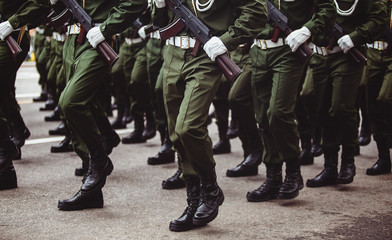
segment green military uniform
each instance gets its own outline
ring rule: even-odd
[[[27,55],[30,45],[30,38],[28,34],[24,34],[20,42],[22,53],[18,55],[16,61],[14,61],[5,41],[0,41],[0,70],[1,74],[0,83],[0,154],[0,190],[13,188],[17,187],[16,173],[12,164],[12,159],[16,153],[15,146],[19,147],[23,146],[25,139],[29,133],[19,112],[19,107],[15,99],[14,86],[17,71]],[[1,21],[9,21],[14,29],[18,29],[10,34],[16,41],[19,36],[19,27],[28,23],[35,25],[37,20],[36,16],[26,16],[27,13],[40,14],[48,10],[48,6],[45,2],[20,0],[10,1],[0,0],[0,7]],[[10,129],[12,123],[12,133],[14,144],[10,139],[11,134]],[[38,7],[34,4],[42,4]]]
[[[275,24],[270,23],[258,35],[250,51],[250,55],[253,63],[252,78],[252,88],[255,105],[256,117],[262,129],[262,136],[264,145],[263,160],[267,167],[267,181],[258,189],[247,194],[248,201],[263,201],[273,198],[293,198],[297,196],[299,191],[303,186],[298,157],[300,153],[297,126],[294,114],[294,110],[299,86],[305,66],[285,43],[284,35],[279,35],[280,39],[275,43],[271,39],[275,31]],[[335,12],[333,1],[314,1],[310,2],[306,0],[288,1],[274,0],[270,2],[288,18],[288,25],[293,31],[305,27],[310,31],[314,41],[319,41],[326,33],[332,23]],[[286,165],[286,176],[285,181],[282,185],[282,176],[281,169],[284,161]]]
[[[391,126],[392,99],[390,98],[392,95],[392,53],[387,51],[391,48],[392,41],[385,36],[376,39],[377,41],[367,44],[368,47],[366,53],[368,61],[367,61],[362,79],[363,79],[365,83],[368,108],[369,119],[371,127],[377,146],[379,158],[372,168],[367,169],[366,174],[369,175],[376,175],[391,172],[391,161],[388,141],[392,136],[390,130]],[[377,8],[379,4],[387,4],[388,13],[390,16],[392,9],[392,1],[381,1],[381,3],[375,4],[372,6]],[[389,18],[387,24],[387,31],[391,31],[391,19]]]
[[[354,61],[350,54],[345,54],[335,42],[335,53],[321,54],[319,50],[312,59],[310,65],[313,69],[314,92],[316,97],[317,111],[323,130],[323,135],[322,144],[324,152],[325,170],[315,178],[307,180],[307,186],[312,187],[317,187],[339,183],[346,184],[352,182],[355,175],[354,154],[355,147],[358,139],[358,127],[357,112],[355,105],[358,90],[364,66]],[[336,1],[336,5],[338,14],[335,22],[340,25],[345,33],[349,36],[356,47],[360,47],[363,43],[375,41],[385,29],[386,10],[385,6],[374,8],[372,7],[375,1]],[[342,144],[342,161],[340,173],[337,176],[338,151]],[[323,45],[315,44],[319,46],[325,46],[328,44]]]
[[[191,41],[192,34],[182,31],[170,39],[164,51],[163,77],[165,106],[168,118],[168,127],[171,140],[176,151],[180,156],[184,179],[187,186],[189,211],[186,216],[171,222],[169,228],[173,231],[180,231],[184,224],[187,231],[194,225],[205,225],[216,217],[219,205],[223,202],[223,194],[216,181],[215,164],[211,144],[206,124],[210,105],[220,84],[222,73],[217,64],[210,59],[204,51],[200,51],[199,55],[195,57],[191,53],[192,51]],[[208,26],[212,34],[220,38],[228,50],[233,50],[239,45],[259,32],[266,21],[266,10],[265,3],[258,1],[207,1],[197,2],[194,10],[191,0],[187,0],[183,3],[193,12],[197,13],[198,18]],[[169,11],[165,8],[153,9],[154,19],[154,24],[161,27],[165,26],[168,22],[174,20],[173,12]],[[211,5],[206,8],[201,6],[207,2]],[[203,198],[199,199],[198,191],[202,192]],[[183,43],[188,43],[191,48],[187,48]],[[201,188],[198,183],[200,175]]]

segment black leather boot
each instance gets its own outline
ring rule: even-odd
[[[16,147],[20,148],[25,145],[25,140],[29,138],[31,134],[29,130],[26,126],[24,121],[19,111],[16,111],[12,113],[12,118],[11,135],[12,139],[11,139],[15,144]]]
[[[65,138],[57,145],[55,145],[51,146],[50,152],[52,153],[56,153],[71,152],[73,151],[72,142],[72,137],[68,135],[69,136],[65,136]]]
[[[312,141],[311,152],[312,156],[315,157],[321,156],[323,153],[323,151],[320,142],[321,144],[321,137],[319,131],[316,130],[315,136]]]
[[[375,135],[374,138],[377,146],[379,158],[375,164],[370,168],[367,169],[366,172],[367,175],[375,175],[386,174],[391,173],[391,161],[389,148],[388,137],[379,137]]]
[[[248,201],[253,202],[258,202],[267,201],[273,199],[277,199],[279,191],[282,185],[282,164],[266,164],[266,173],[267,177],[264,183],[257,189],[253,191],[248,192],[246,197]]]
[[[142,138],[146,140],[154,138],[156,134],[156,124],[155,119],[152,110],[153,109],[146,111],[146,125],[145,129],[144,129],[142,134]]]
[[[324,149],[324,160],[325,158],[324,168],[321,173],[316,176],[315,178],[307,180],[306,185],[308,187],[320,187],[333,185],[337,184],[337,180],[338,172],[337,174],[338,153],[339,149],[337,148],[335,149]]]
[[[184,182],[180,177],[182,173],[182,169],[179,161],[178,163],[178,169],[175,174],[171,177],[162,181],[162,188],[165,189],[179,189],[185,187],[185,183]]]
[[[65,120],[61,120],[63,121],[54,129],[50,129],[49,131],[49,135],[65,135],[66,133],[66,128],[65,124],[66,126]]]
[[[231,177],[232,177],[253,176],[258,174],[258,167],[261,163],[262,162],[262,158],[263,148],[260,146],[256,148],[250,151],[250,152],[239,165],[238,164],[235,168],[229,169],[226,172],[226,176]]]
[[[11,161],[6,168],[0,171],[0,190],[4,190],[17,188],[17,178],[15,170],[13,165]]]
[[[219,140],[213,147],[213,153],[214,155],[219,154],[231,153],[231,148],[229,139],[227,136],[227,130],[228,128],[227,123],[217,123],[218,127],[219,136]]]
[[[172,145],[173,145],[169,137],[167,130],[165,130],[164,137],[161,147],[157,155],[148,158],[147,163],[150,165],[156,165],[170,163],[175,161],[175,152],[176,151],[172,150]]]
[[[75,176],[85,176],[87,173],[89,166],[89,162],[82,162],[82,167],[80,168],[76,168],[75,171]]]
[[[361,126],[360,133],[358,139],[359,144],[360,146],[364,146],[368,145],[371,141],[371,131],[370,126]]]
[[[125,129],[126,127],[126,123],[122,120],[124,116],[125,111],[124,106],[120,105],[118,105],[117,111],[117,115],[115,120],[111,123],[112,128],[115,129]]]
[[[311,152],[311,137],[312,136],[303,134],[302,136],[301,134],[301,146],[302,150],[299,157],[300,163],[300,165],[310,165],[314,163],[314,158]]]
[[[56,107],[51,115],[47,116],[45,116],[44,121],[50,122],[55,121],[60,121],[61,119],[60,117],[61,113],[60,109],[57,105]]]
[[[112,130],[108,133],[103,134],[101,140],[104,150],[107,155],[110,155],[112,152],[113,148],[117,147],[121,141],[121,140],[118,134],[113,130]]]
[[[142,143],[147,141],[141,137],[144,130],[144,121],[143,116],[135,115],[134,118],[134,124],[135,126],[134,131],[127,136],[122,138],[122,142],[123,144]]]
[[[213,169],[210,173],[200,176],[201,188],[201,197],[199,205],[194,215],[193,220],[193,224],[197,226],[203,226],[215,219],[217,217],[218,213],[219,206],[224,202],[224,196],[223,192],[217,183],[215,169]]]
[[[44,106],[39,108],[40,111],[51,111],[55,109],[57,105],[57,104],[54,100],[49,98],[45,103],[45,105]]]
[[[59,210],[68,211],[87,209],[94,208],[102,208],[104,203],[103,198],[102,190],[98,188],[98,190],[91,192],[84,192],[80,189],[75,195],[75,196],[70,199],[64,200],[59,200],[58,205]]]
[[[48,97],[47,95],[47,91],[44,88],[43,86],[41,93],[39,94],[41,95],[35,98],[33,98],[33,102],[43,102],[47,101]]]
[[[16,147],[17,151],[12,160],[21,160],[22,157],[21,148],[17,147],[17,149]]]
[[[237,137],[239,133],[238,125],[238,121],[236,117],[236,115],[235,117],[233,113],[232,116],[232,117],[226,134],[229,139],[233,139]]]
[[[279,190],[278,197],[280,199],[291,199],[295,198],[299,195],[299,191],[304,187],[302,175],[301,175],[299,159],[295,158],[296,159],[291,159],[286,161],[286,174],[285,179],[282,185]]]
[[[89,168],[86,175],[82,185],[81,190],[83,193],[88,192],[92,192],[101,189],[105,185],[107,176],[110,175],[113,170],[113,165],[111,161],[107,155],[104,151],[102,144],[96,144],[98,145],[88,147],[91,159],[89,163]]]
[[[352,182],[353,182],[355,174],[356,174],[356,168],[354,162],[354,147],[352,146],[343,146],[342,149],[342,159],[340,171],[337,178],[337,183],[340,184],[348,184]]]
[[[133,118],[130,112],[129,107],[125,107],[124,115],[122,119],[123,124],[128,124],[132,122],[133,120]]]
[[[178,219],[171,221],[169,225],[169,229],[172,231],[186,231],[191,229],[195,227],[193,223],[193,219],[200,202],[200,184],[199,177],[197,176],[191,176],[185,181],[187,193],[187,201],[188,205],[183,213]]]

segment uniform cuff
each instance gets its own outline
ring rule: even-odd
[[[221,40],[229,51],[231,51],[235,50],[238,46],[240,44],[237,44],[230,34],[227,32],[220,36],[220,38]]]
[[[20,26],[20,22],[16,16],[13,16],[8,19],[8,20],[11,25],[13,28],[14,29],[18,29]]]

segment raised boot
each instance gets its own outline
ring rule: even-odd
[[[219,206],[224,202],[224,196],[223,192],[217,183],[215,169],[213,169],[210,173],[200,176],[201,188],[201,197],[199,205],[194,215],[193,220],[193,224],[197,226],[203,226],[215,219],[217,217],[218,213]]]
[[[107,176],[110,175],[113,169],[113,165],[111,161],[107,155],[104,151],[102,144],[98,144],[93,146],[87,146],[90,154],[90,158],[89,167],[86,175],[85,176],[81,189],[82,193],[91,192],[101,189],[105,185]]]
[[[354,162],[354,147],[352,146],[343,146],[342,149],[342,158],[340,171],[337,178],[337,183],[340,184],[348,184],[352,182],[353,182],[355,174],[356,174],[356,168]]]
[[[112,152],[113,148],[117,147],[121,141],[120,137],[119,136],[114,130],[111,130],[107,132],[109,133],[102,133],[102,137],[101,140],[104,150],[107,155],[110,155]]]
[[[228,127],[226,123],[217,123],[218,127],[219,136],[219,140],[213,147],[213,153],[214,155],[219,154],[231,153],[231,148],[229,139],[227,136],[227,131]]]
[[[332,149],[324,149],[324,160],[325,158],[324,168],[321,173],[316,176],[315,178],[309,179],[307,180],[306,185],[308,187],[320,187],[333,185],[337,184],[337,180],[338,172],[337,174],[338,153],[338,148],[334,149],[330,148]]]
[[[127,136],[122,138],[122,142],[123,144],[142,143],[147,141],[141,137],[144,129],[144,121],[143,116],[137,115],[135,115],[134,118],[134,127],[135,125],[134,131]]]
[[[161,135],[161,137],[163,133],[164,138],[162,142],[161,148],[158,153],[157,155],[148,158],[147,163],[150,165],[156,165],[170,163],[175,161],[175,152],[176,151],[172,150],[172,145],[173,145],[169,137],[169,135],[166,128]]]
[[[50,129],[48,133],[50,134],[48,135],[66,135],[67,132],[66,128],[66,124],[65,120],[62,120],[60,124],[54,129]]]
[[[282,164],[280,163],[278,164],[266,164],[266,173],[267,177],[265,181],[260,187],[253,191],[248,192],[246,197],[248,201],[253,202],[260,202],[267,201],[273,199],[277,199],[279,191],[282,185]]]
[[[366,172],[367,175],[375,175],[386,174],[391,173],[391,161],[389,147],[388,139],[387,137],[383,138],[375,136],[374,140],[375,139],[378,151],[379,158],[375,164],[370,168],[367,169]]]
[[[9,139],[8,134],[9,133],[5,133],[1,132],[2,136],[0,136],[0,190],[2,190],[16,188],[17,186],[17,182],[15,170],[13,166],[12,160],[16,153],[17,153],[17,149],[14,143]]]
[[[169,227],[170,231],[186,231],[191,229],[195,227],[193,223],[193,219],[200,202],[200,184],[199,177],[197,176],[190,176],[185,182],[187,193],[187,201],[188,205],[181,216],[177,219],[170,222]]]
[[[15,170],[13,165],[11,161],[6,168],[0,171],[0,190],[4,190],[17,188],[17,178]]]
[[[69,129],[68,129],[66,124],[64,124],[65,130],[65,138],[57,145],[51,146],[50,152],[54,153],[71,152],[73,151],[72,140],[71,134]]]
[[[228,138],[230,139],[234,139],[235,138],[239,135],[238,122],[237,118],[232,114],[230,124],[228,128],[227,133],[226,133]]]
[[[142,136],[143,139],[145,140],[152,139],[156,134],[156,124],[155,119],[152,110],[153,109],[146,111],[146,126],[143,131]]]
[[[87,173],[89,166],[89,162],[82,162],[82,167],[80,168],[76,168],[75,171],[75,176],[85,176]]]
[[[68,211],[87,209],[94,208],[102,208],[104,203],[103,198],[102,189],[95,190],[97,191],[87,193],[80,190],[75,194],[75,196],[69,199],[63,200],[59,200],[58,205],[59,210]]]
[[[185,183],[184,182],[180,177],[182,173],[182,169],[179,160],[178,163],[178,168],[174,175],[169,178],[162,181],[162,188],[165,189],[179,189],[185,187]]]
[[[280,189],[279,188],[278,198],[281,199],[291,199],[295,198],[299,195],[299,191],[304,187],[302,175],[301,175],[299,159],[295,158],[296,159],[291,159],[286,161],[286,174],[285,179]]]
[[[314,163],[314,158],[311,152],[311,136],[303,134],[302,136],[301,134],[301,146],[302,150],[299,157],[300,163],[300,165],[310,165]]]
[[[55,121],[59,121],[61,120],[60,115],[61,115],[61,111],[59,107],[57,105],[56,108],[55,108],[53,113],[51,115],[47,116],[45,116],[44,121],[50,122]]]
[[[369,122],[369,120],[365,117],[363,117],[359,136],[358,137],[358,142],[360,146],[364,146],[368,145],[371,141],[371,128]]]
[[[261,163],[262,161],[262,157],[263,149],[260,145],[259,147],[255,148],[252,150],[250,150],[250,152],[239,165],[238,164],[235,168],[229,169],[226,172],[226,176],[231,177],[232,177],[253,176],[258,174],[258,167]]]
[[[16,147],[20,148],[25,145],[25,140],[29,138],[31,134],[24,121],[19,111],[14,111],[11,116],[12,118],[11,135],[12,139],[11,139],[15,144]]]

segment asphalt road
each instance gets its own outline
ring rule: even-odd
[[[216,219],[205,227],[179,233],[168,231],[169,222],[181,215],[186,205],[186,194],[184,189],[176,190],[162,190],[161,181],[176,172],[176,163],[157,166],[147,166],[147,157],[156,154],[160,147],[159,135],[146,143],[129,145],[120,144],[110,156],[114,164],[115,168],[103,190],[105,202],[104,209],[64,212],[57,209],[57,200],[72,197],[81,185],[81,178],[74,176],[74,169],[82,164],[75,153],[66,153],[54,154],[49,152],[50,146],[59,142],[62,138],[48,136],[48,130],[57,126],[58,122],[46,123],[43,119],[50,112],[42,112],[38,110],[42,103],[32,103],[31,98],[39,94],[40,88],[37,83],[38,75],[32,63],[25,63],[20,70],[17,82],[17,94],[25,121],[32,134],[22,149],[22,160],[14,162],[18,178],[18,189],[0,191],[0,239],[194,239],[368,239],[392,239],[392,184],[392,174],[379,176],[365,176],[365,170],[377,160],[377,153],[374,141],[369,145],[361,148],[361,155],[356,158],[357,174],[352,184],[313,189],[305,187],[297,198],[292,200],[276,200],[260,203],[251,203],[246,200],[246,193],[259,187],[265,179],[265,166],[259,166],[259,175],[251,177],[237,178],[229,178],[225,176],[226,169],[233,167],[241,161],[242,155],[241,145],[238,139],[231,140],[232,153],[216,156],[218,181],[225,194],[225,200]],[[305,180],[313,177],[321,171],[323,166],[323,157],[317,157],[314,165],[302,167],[302,174]],[[218,140],[216,124],[210,124],[209,130],[213,143]],[[120,136],[124,136],[132,130],[134,124],[130,124],[127,130],[120,132]]]

